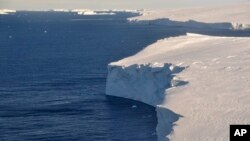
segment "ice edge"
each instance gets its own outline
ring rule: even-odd
[[[185,67],[177,66],[170,63],[160,63],[154,62],[156,63],[142,64],[136,64],[128,66],[124,66],[112,64],[108,64],[108,73],[106,89],[106,94],[108,95],[121,97],[135,100],[151,105],[156,108],[157,116],[158,121],[156,130],[157,132],[157,136],[159,141],[166,141],[170,140],[166,137],[173,131],[174,122],[176,122],[181,116],[161,105],[166,99],[167,95],[166,91],[168,88],[181,86],[187,84],[187,82],[177,79],[175,75],[185,69]]]
[[[151,20],[140,20],[132,18],[128,18],[128,22],[136,24],[156,25],[161,26],[176,27],[180,27],[197,28],[215,29],[222,29],[239,30],[250,30],[250,24],[246,24],[235,22],[226,22],[212,23],[202,22],[194,20],[182,21],[178,21],[172,20],[168,18],[163,18]]]

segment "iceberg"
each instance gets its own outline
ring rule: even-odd
[[[0,9],[0,16],[2,14],[3,15],[11,13],[15,13],[16,11],[17,10],[4,9]]]
[[[58,12],[70,12],[70,10],[68,9],[53,9],[53,11]]]

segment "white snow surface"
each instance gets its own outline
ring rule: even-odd
[[[201,27],[205,26],[217,28],[221,28],[242,29],[249,29],[250,27],[250,3],[245,3],[247,4],[231,5],[227,6],[207,7],[188,8],[184,9],[179,9],[157,10],[144,10],[142,15],[141,13],[141,15],[137,17],[129,18],[129,21],[134,22],[147,23],[161,25],[174,25],[174,26],[178,25],[190,27]]]
[[[138,53],[134,55],[109,64],[109,71],[106,89],[106,94],[116,96],[128,98],[140,101],[156,107],[158,121],[157,130],[158,141],[229,141],[229,124],[250,124],[250,89],[250,37],[225,37],[202,35],[191,33],[186,35],[162,39],[147,47]],[[183,13],[187,16],[186,19],[197,17],[194,15],[200,15],[200,21],[206,19],[205,22],[237,22],[247,24],[249,23],[249,10],[245,8],[250,6],[248,5],[238,7],[230,8],[225,8],[225,16],[223,16],[223,9],[219,10],[212,16],[208,12],[191,10]],[[177,20],[184,19],[184,16],[180,15],[176,17]],[[151,17],[145,17],[143,16],[138,18],[150,19]],[[210,7],[209,11],[216,11],[212,9]],[[166,17],[171,13],[165,13]],[[180,10],[176,10],[178,14]],[[228,12],[233,8],[235,9]]]

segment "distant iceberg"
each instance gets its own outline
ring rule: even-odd
[[[81,10],[77,11],[75,10],[72,12],[77,12],[77,14],[82,15],[115,15],[116,13],[109,11],[100,11],[86,10]]]
[[[142,10],[137,10],[121,9],[107,9],[99,10],[83,9],[70,9],[72,10],[68,9],[54,9],[51,11],[60,12],[72,12],[76,13],[80,15],[115,15],[119,12],[137,13],[140,15],[142,14]]]
[[[140,12],[141,14],[140,10],[135,10],[119,9],[108,10],[106,9],[102,10],[98,10],[82,9],[75,9],[70,11],[75,12],[77,12],[77,14],[82,15],[116,15],[116,13],[121,12],[137,13],[139,14]]]
[[[54,9],[51,11],[60,12],[72,12],[76,13],[80,15],[115,15],[119,12],[124,12],[135,13],[139,13],[137,14],[141,13],[140,10],[136,10],[120,9],[112,9],[114,10],[107,9],[99,10],[83,9]]]
[[[70,10],[68,9],[53,9],[53,11],[58,12],[70,12]]]
[[[17,10],[4,9],[0,9],[0,15],[3,15],[11,13],[15,13],[16,11]]]

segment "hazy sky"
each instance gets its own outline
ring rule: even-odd
[[[116,8],[129,9],[140,9],[144,8],[147,9],[166,8],[170,8],[191,7],[197,6],[216,5],[222,5],[236,3],[243,3],[250,2],[250,0],[0,0],[0,9],[7,8],[11,9],[24,10],[38,9],[40,10],[44,9],[65,8],[69,9],[80,8],[101,9],[112,9]]]

